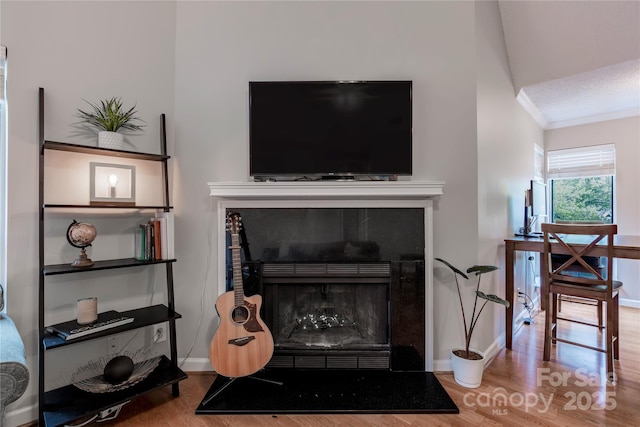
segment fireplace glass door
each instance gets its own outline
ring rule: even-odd
[[[315,264],[275,264],[275,270],[289,268],[297,272],[306,271],[299,274],[269,273],[273,265],[266,264],[263,269],[264,309],[264,319],[273,336],[276,351],[275,364],[279,360],[297,365],[312,362],[320,367],[325,367],[338,360],[351,366],[360,364],[368,366],[375,360],[368,357],[375,357],[380,367],[388,369],[390,348],[389,313],[390,276],[388,263],[373,264],[377,272],[383,269],[387,273],[368,275],[364,272],[369,268],[367,263],[359,269],[357,264],[337,265]],[[352,275],[333,274],[331,266],[362,271]]]

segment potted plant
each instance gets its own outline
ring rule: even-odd
[[[509,302],[493,294],[486,294],[479,290],[481,278],[482,274],[491,272],[497,270],[498,267],[487,265],[475,265],[467,269],[466,274],[448,262],[439,258],[435,259],[450,268],[454,274],[455,281],[461,309],[464,327],[465,337],[465,349],[452,349],[451,357],[452,361],[452,365],[456,382],[466,387],[473,388],[479,387],[481,383],[484,366],[484,354],[470,347],[472,335],[477,325],[479,317],[486,305],[490,302],[501,304],[507,307],[511,306]],[[473,310],[471,317],[467,319],[462,297],[462,293],[459,281],[458,276],[462,277],[466,280],[470,280],[467,275],[475,274],[477,278],[475,289],[475,296]],[[479,299],[484,300],[479,307]]]
[[[118,130],[142,131],[144,124],[138,124],[135,122],[145,122],[136,116],[137,113],[135,105],[129,109],[124,109],[120,97],[113,97],[107,100],[102,100],[98,103],[94,103],[84,100],[90,105],[91,109],[87,111],[78,109],[77,117],[81,118],[81,123],[98,130],[98,146],[101,147],[115,149],[121,149],[123,144],[123,135]]]

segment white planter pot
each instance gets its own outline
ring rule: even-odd
[[[106,131],[102,131],[98,133],[98,147],[102,148],[106,148],[120,150],[123,148],[123,135],[119,133],[115,132]]]
[[[485,357],[483,353],[474,349],[469,349],[472,351],[481,355],[483,357],[478,360],[471,360],[462,358],[454,354],[455,351],[460,349],[453,349],[451,353],[451,360],[454,374],[454,378],[457,383],[468,388],[478,388],[481,384],[484,367]]]

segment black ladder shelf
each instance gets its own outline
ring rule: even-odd
[[[60,142],[46,141],[44,137],[44,88],[39,88],[38,132],[39,166],[39,297],[38,309],[39,315],[39,350],[38,354],[39,372],[39,424],[48,427],[66,425],[76,420],[97,417],[102,411],[122,405],[137,397],[166,386],[171,386],[173,396],[179,396],[179,382],[188,377],[177,365],[176,320],[182,316],[175,312],[173,275],[173,264],[177,259],[146,261],[129,258],[95,261],[93,266],[78,268],[67,264],[45,265],[45,222],[47,210],[108,209],[123,212],[127,210],[152,210],[170,212],[172,208],[169,202],[168,167],[165,115],[161,113],[160,120],[161,154],[152,154],[85,146]],[[46,277],[69,274],[74,275],[113,269],[133,269],[146,268],[153,265],[164,266],[166,271],[166,304],[153,305],[122,312],[122,314],[135,318],[133,322],[68,341],[48,332],[44,321],[46,309],[45,292]],[[45,358],[47,350],[68,346],[164,322],[168,322],[169,355],[162,355],[158,367],[142,381],[123,390],[109,393],[88,393],[71,384],[53,390],[45,391]],[[115,206],[107,204],[45,204],[45,158],[48,151],[61,151],[159,162],[162,168],[163,204],[156,206]]]

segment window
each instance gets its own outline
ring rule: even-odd
[[[614,213],[615,150],[614,144],[605,145],[552,151],[548,152],[548,176],[550,187],[551,217],[552,223],[558,220],[581,221],[601,221],[612,224]]]

